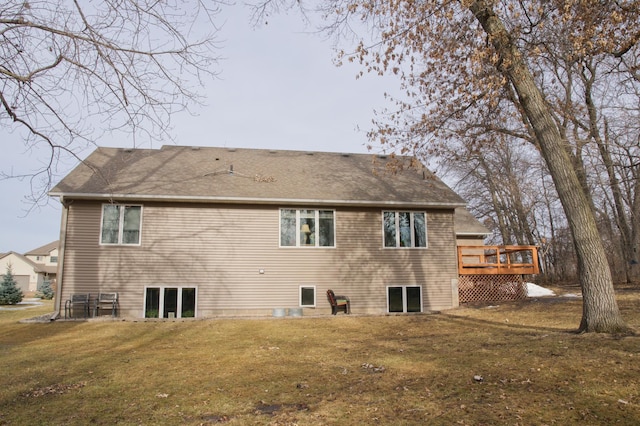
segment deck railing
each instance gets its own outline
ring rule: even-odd
[[[477,275],[538,274],[539,270],[537,246],[526,246],[458,246],[458,271],[460,275]]]

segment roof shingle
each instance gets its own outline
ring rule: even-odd
[[[51,190],[50,195],[68,198],[150,200],[164,201],[254,203],[282,203],[313,204],[426,207],[454,208],[466,205],[461,198],[413,157],[388,157],[369,154],[359,154],[230,148],[165,146],[160,149],[138,149],[98,148],[84,161]]]

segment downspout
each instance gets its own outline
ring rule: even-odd
[[[55,296],[54,308],[57,310],[52,315],[51,320],[54,320],[60,317],[60,312],[65,308],[61,305],[62,301],[63,277],[67,230],[68,214],[68,209],[69,203],[65,201],[64,196],[60,195],[60,202],[63,208],[61,216],[58,263],[57,274],[57,286]]]

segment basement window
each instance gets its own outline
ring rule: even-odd
[[[145,289],[144,318],[192,318],[196,316],[196,287],[147,287]]]
[[[413,285],[403,285],[399,286],[387,286],[387,311],[390,313],[403,313],[422,312],[422,287]]]
[[[315,298],[316,290],[316,286],[300,286],[300,307],[315,307],[316,303]]]

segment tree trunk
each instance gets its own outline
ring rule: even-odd
[[[582,75],[583,83],[585,87],[585,92],[584,96],[588,114],[589,120],[590,135],[596,143],[609,180],[608,185],[612,195],[614,203],[613,205],[615,222],[620,233],[619,246],[624,260],[624,270],[627,282],[631,282],[630,275],[630,270],[627,253],[631,253],[631,231],[626,213],[624,207],[622,192],[619,180],[616,174],[614,164],[609,149],[608,125],[606,119],[604,124],[605,128],[604,139],[602,138],[598,124],[597,112],[595,103],[593,97],[593,84],[595,80],[596,71],[595,66],[589,63],[585,63],[583,68],[589,71],[589,76],[584,69]],[[615,235],[611,232],[612,241],[616,241]]]
[[[481,156],[478,160],[481,167],[484,172],[486,183],[489,189],[490,195],[492,202],[494,212],[495,212],[502,241],[502,244],[506,245],[510,244],[509,234],[502,207],[503,205],[498,196],[498,191],[495,184],[492,171]],[[478,179],[482,179],[481,174],[475,173]]]
[[[598,233],[595,219],[587,198],[581,187],[559,131],[548,107],[529,69],[503,23],[494,12],[489,2],[482,0],[471,3],[469,8],[483,28],[499,56],[498,68],[512,84],[518,96],[518,100],[533,128],[542,153],[555,184],[572,232],[578,260],[578,272],[583,295],[583,313],[578,332],[605,332],[610,333],[627,332],[628,329],[622,318],[616,302],[610,270],[606,258],[606,254]]]
[[[546,269],[547,278],[553,283],[557,277],[557,262],[558,256],[557,239],[556,235],[554,215],[552,207],[552,202],[547,185],[545,177],[546,175],[542,167],[540,167],[541,179],[540,179],[542,192],[545,202],[545,206],[549,220],[549,226],[550,236],[544,236],[544,240],[541,241]]]
[[[640,176],[635,175],[634,183],[631,219],[632,224],[631,233],[632,233],[631,237],[632,243],[631,242],[630,265],[630,276],[632,282],[640,282]]]

